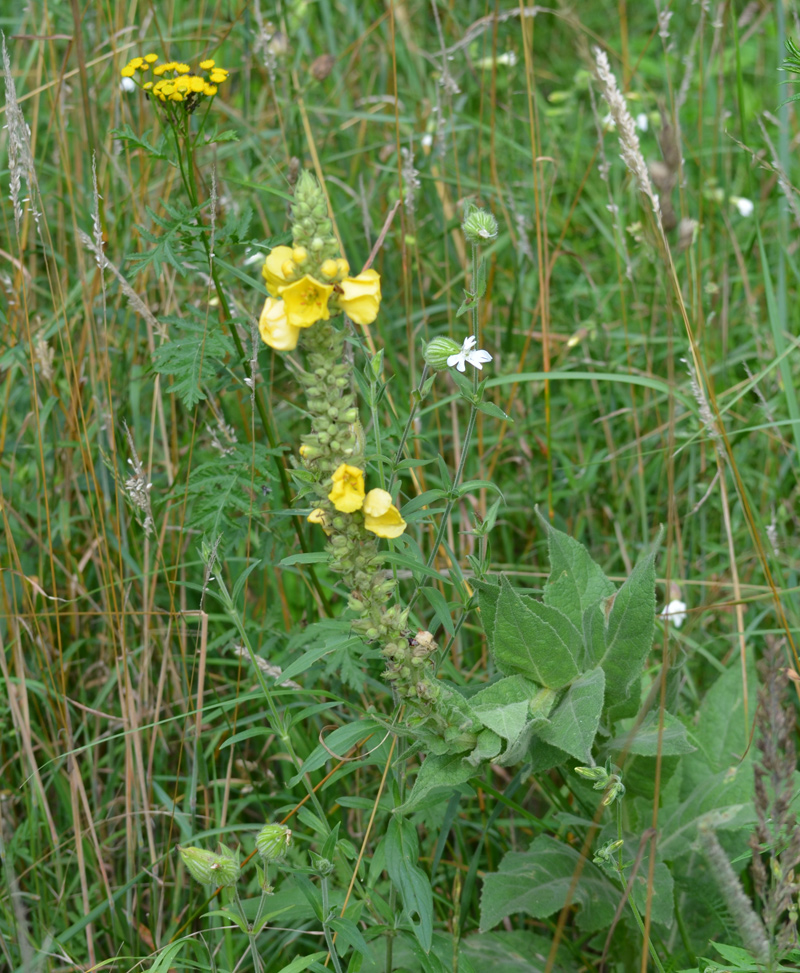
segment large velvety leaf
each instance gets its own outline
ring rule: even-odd
[[[450,790],[465,783],[479,770],[465,761],[466,752],[440,755],[431,754],[425,758],[417,775],[411,794],[399,810],[409,811],[419,806],[426,797],[437,791]]]
[[[585,547],[567,534],[553,528],[547,520],[540,515],[538,516],[547,533],[551,567],[551,573],[543,594],[544,602],[566,614],[577,628],[581,628],[583,615],[586,610],[615,592],[615,586],[605,575],[600,567],[593,561]]]
[[[597,731],[604,700],[605,677],[602,669],[598,668],[588,672],[572,683],[563,699],[551,717],[549,723],[538,731],[541,739],[565,751],[581,761],[587,763],[591,762],[591,750]]]
[[[556,609],[517,594],[507,580],[503,576],[495,617],[493,647],[494,655],[499,668],[509,674],[521,674],[550,689],[560,689],[567,685],[579,674],[584,652],[581,634],[568,617]]]
[[[426,953],[430,951],[433,931],[433,898],[430,884],[424,872],[417,864],[419,852],[418,840],[416,830],[411,823],[397,813],[390,819],[385,842],[386,868],[392,882],[399,891],[405,911],[408,915],[418,941]]]
[[[526,930],[511,930],[472,935],[461,941],[460,947],[461,955],[469,958],[475,969],[483,973],[543,973],[546,966],[551,944],[548,938]]]
[[[510,741],[517,738],[528,721],[530,702],[541,691],[539,686],[522,676],[516,675],[504,678],[481,690],[469,700],[473,712],[484,726]]]
[[[660,733],[659,711],[655,710],[647,714],[639,727],[633,733],[634,721],[605,746],[609,752],[621,752],[627,754],[653,757],[658,755],[659,735],[661,736],[661,756],[676,756],[693,752],[696,748],[688,739],[686,727],[672,714],[665,712],[663,716],[663,732]]]
[[[606,689],[607,703],[617,703],[627,698],[632,685],[639,677],[646,658],[651,648],[655,619],[655,587],[654,556],[652,552],[637,564],[629,577],[613,598],[606,628],[606,647],[601,663],[606,675]]]
[[[545,918],[560,910],[566,903],[576,869],[582,866],[580,878],[572,891],[571,902],[580,907],[578,922],[582,929],[593,932],[612,922],[619,893],[592,862],[582,860],[577,850],[546,835],[537,837],[526,852],[511,852],[504,857],[497,872],[485,876],[481,898],[480,932],[486,932],[509,915],[524,913],[535,919]]]

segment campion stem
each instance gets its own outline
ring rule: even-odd
[[[326,942],[336,973],[343,973],[341,964],[331,932],[329,923],[330,911],[328,879],[324,874],[321,878],[322,911],[323,917],[323,929]]]
[[[396,468],[401,461],[407,440],[410,433],[417,410],[422,400],[422,391],[427,380],[428,368],[427,362],[423,368],[417,390],[419,397],[415,399],[409,412],[408,418],[399,442],[393,465],[393,471],[390,479],[389,492],[392,492],[392,490],[396,476]]]

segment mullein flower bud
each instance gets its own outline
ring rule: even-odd
[[[438,336],[431,340],[425,347],[423,354],[424,359],[430,368],[436,371],[442,371],[448,369],[448,358],[460,352],[461,346],[451,339],[445,336]]]
[[[190,874],[194,879],[203,884],[221,887],[231,887],[236,884],[239,873],[238,853],[217,854],[197,847],[179,847],[179,852],[182,860]]]
[[[292,832],[287,826],[280,824],[267,824],[261,830],[256,839],[256,845],[258,853],[265,862],[274,861],[284,856],[291,840]]]
[[[487,211],[473,206],[468,210],[462,226],[465,237],[471,244],[476,245],[496,238],[498,234],[498,226],[497,221],[493,215]]]

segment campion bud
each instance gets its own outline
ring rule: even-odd
[[[278,824],[267,824],[261,830],[256,839],[257,850],[262,859],[267,862],[274,861],[284,856],[291,840],[292,832],[286,825]]]
[[[496,238],[498,234],[498,226],[497,221],[493,215],[487,211],[473,206],[468,212],[462,225],[463,232],[468,242],[474,245]]]
[[[602,767],[585,767],[581,766],[573,768],[576,773],[588,780],[595,781],[602,781],[602,786],[604,787],[608,779],[608,772]]]
[[[620,799],[624,796],[626,789],[618,775],[614,774],[609,777],[609,785],[602,802],[603,806],[610,806],[616,799]],[[596,784],[596,789],[598,789]]]
[[[203,884],[224,887],[230,887],[236,884],[239,873],[238,855],[228,854],[218,854],[196,847],[179,847],[179,852],[182,860],[190,874],[194,879]]]
[[[312,866],[319,875],[323,877],[329,876],[334,871],[334,865],[331,861],[312,851],[309,854]]]
[[[428,366],[436,371],[442,371],[448,369],[447,359],[451,356],[457,354],[461,351],[461,346],[451,339],[445,336],[438,336],[431,340],[426,346],[423,353],[424,359]]]

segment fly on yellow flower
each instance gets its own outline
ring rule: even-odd
[[[361,508],[364,501],[365,492],[363,471],[356,467],[342,463],[332,475],[333,485],[328,497],[338,511],[346,513],[352,513]]]

